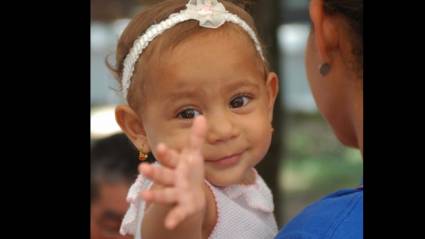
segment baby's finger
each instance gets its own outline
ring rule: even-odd
[[[157,157],[156,159],[163,165],[170,168],[175,168],[178,162],[177,157],[178,153],[173,150],[168,148],[165,144],[161,143],[157,145]]]
[[[189,159],[189,157],[193,157],[193,155],[187,154],[182,154],[180,160],[181,162],[178,167],[175,173],[175,179],[176,179],[175,183],[176,187],[180,188],[182,190],[191,190],[192,182],[190,179],[191,172],[194,173],[192,170],[196,170],[198,169],[192,167],[191,163],[187,163],[192,159]]]
[[[166,186],[173,186],[175,181],[175,174],[173,170],[161,166],[157,167],[149,164],[143,163],[139,165],[139,172],[145,176],[147,178],[158,184]]]
[[[165,227],[170,230],[172,230],[176,227],[177,227],[180,222],[181,222],[186,218],[187,214],[183,207],[175,207],[169,212],[165,220]]]
[[[173,188],[161,188],[163,189],[149,190],[143,191],[140,193],[141,197],[147,202],[154,203],[168,204],[177,202],[177,193],[175,189]]]
[[[207,123],[205,117],[201,115],[202,116],[199,116],[195,117],[192,127],[189,140],[189,148],[192,152],[201,153],[201,149],[203,144],[205,140],[207,128]]]

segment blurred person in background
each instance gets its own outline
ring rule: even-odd
[[[132,238],[127,236],[123,236],[119,234],[120,223],[128,207],[126,199],[128,189],[132,181],[134,181],[138,174],[137,169],[138,163],[138,152],[123,133],[119,133],[96,141],[93,146],[91,152],[91,239]]]
[[[359,149],[363,157],[363,9],[363,0],[311,0],[309,10],[312,27],[307,43],[305,62],[308,80],[316,103],[322,115],[330,125],[334,133],[340,142],[346,146]],[[363,238],[363,184],[358,187],[340,190],[323,198],[307,207],[284,227],[276,238],[318,239],[327,238],[337,239],[341,238],[348,239],[356,239]]]

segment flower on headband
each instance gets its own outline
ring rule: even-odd
[[[225,21],[225,14],[227,12],[222,3],[220,3],[216,0],[190,0],[186,6],[187,8],[185,11],[188,16],[192,19],[198,20],[200,24],[199,25],[204,27],[211,28],[217,28],[221,26]]]

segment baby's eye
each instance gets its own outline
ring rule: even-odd
[[[237,108],[241,107],[245,105],[249,102],[250,98],[247,96],[239,96],[235,97],[230,103],[230,106],[233,108]]]
[[[194,109],[190,108],[184,110],[180,112],[179,112],[177,116],[180,118],[187,119],[191,119],[195,117],[200,115],[201,113],[198,111]]]

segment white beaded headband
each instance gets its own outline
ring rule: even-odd
[[[253,29],[243,20],[236,15],[229,12],[225,9],[222,3],[220,3],[216,0],[190,0],[186,5],[186,9],[181,10],[180,12],[171,14],[168,18],[156,24],[152,25],[140,36],[136,39],[131,49],[125,59],[123,64],[122,85],[122,93],[125,100],[127,98],[128,90],[130,86],[135,64],[139,57],[152,40],[167,30],[179,23],[189,20],[198,20],[200,26],[208,28],[218,28],[226,22],[230,22],[238,25],[247,32],[255,44],[257,50],[263,61],[264,58],[260,44]]]

